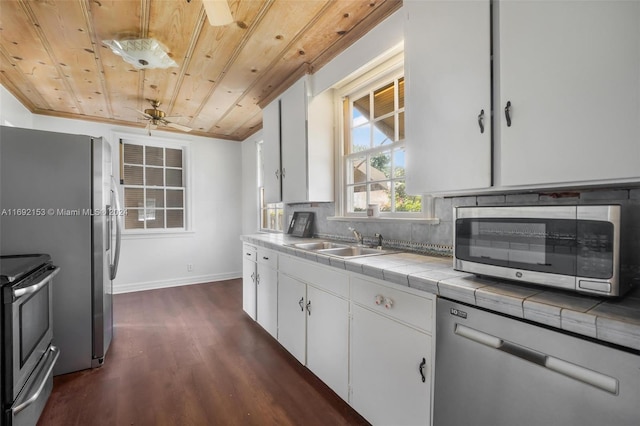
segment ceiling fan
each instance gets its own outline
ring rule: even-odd
[[[139,113],[143,115],[148,122],[146,128],[150,136],[151,134],[151,129],[155,130],[159,125],[170,127],[181,131],[188,132],[192,130],[192,129],[186,126],[171,122],[167,119],[172,117],[167,117],[164,111],[157,109],[160,105],[160,100],[149,100],[152,107],[144,110],[145,111],[135,110]]]
[[[203,5],[207,15],[209,22],[211,26],[222,26],[227,25],[233,22],[233,18],[229,7],[228,0],[202,0]],[[192,0],[187,0],[188,4]]]

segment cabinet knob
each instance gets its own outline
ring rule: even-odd
[[[311,315],[311,301],[310,301],[306,304],[306,308],[309,316]]]
[[[505,115],[507,126],[507,127],[511,127],[511,103],[512,102],[508,101],[507,102],[504,112],[505,110]]]
[[[280,171],[278,168],[275,172],[276,179],[278,180],[280,176]]]
[[[286,176],[286,170],[283,166],[281,173],[282,178],[285,178]]]
[[[393,305],[393,300],[389,298],[385,298],[384,301],[384,306],[386,309],[390,309]]]
[[[423,356],[421,363],[419,365],[419,372],[421,376],[421,379],[423,383],[426,381],[426,377],[424,371],[424,370],[426,366],[426,360]]]
[[[484,110],[483,108],[477,118],[478,120],[478,126],[479,124],[481,134],[485,133],[484,132]]]
[[[302,312],[304,312],[304,297],[301,297],[300,302],[299,300],[299,305],[301,309]]]

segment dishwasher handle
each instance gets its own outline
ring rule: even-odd
[[[619,390],[619,381],[615,378],[606,375],[581,366],[561,359],[494,336],[461,324],[455,324],[454,333],[462,337],[509,354],[541,366],[550,370],[600,389],[607,392],[617,395]]]

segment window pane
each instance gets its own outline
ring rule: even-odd
[[[369,180],[372,181],[386,180],[390,177],[391,159],[391,151],[384,151],[370,158],[370,174]]]
[[[183,207],[183,190],[166,190],[167,207]]]
[[[374,133],[373,137],[374,139],[373,143],[374,147],[380,146],[386,144],[393,142],[395,137],[395,116],[393,115],[379,121],[375,122]]]
[[[401,212],[422,212],[421,200],[421,196],[412,196],[406,194],[405,181],[395,182],[395,207],[396,211]]]
[[[349,175],[347,177],[349,184],[365,182],[366,180],[366,157],[360,157],[352,158],[347,161],[349,162],[348,171]]]
[[[397,140],[404,140],[405,138],[405,133],[404,120],[405,114],[406,113],[402,112],[398,114],[399,139]]]
[[[140,214],[138,209],[128,209],[128,213],[125,217],[125,229],[144,229],[144,221],[139,221],[139,216]]]
[[[164,207],[164,190],[162,189],[147,189],[146,191],[146,195],[147,203],[153,202],[155,203],[155,207]]]
[[[124,165],[124,173],[123,180],[125,185],[143,185],[143,172],[144,168],[139,166],[132,166]]]
[[[351,152],[354,153],[360,152],[371,147],[371,124],[368,124],[352,129],[352,143]]]
[[[404,108],[404,77],[403,77],[398,80],[398,93],[399,103],[398,108],[400,109]]]
[[[374,183],[369,185],[370,197],[370,203],[378,204],[381,212],[387,212],[391,211],[391,183],[387,181],[388,182],[384,182]]]
[[[166,169],[166,186],[177,187],[181,187],[183,186],[182,179],[182,170],[180,169]]]
[[[124,163],[134,164],[138,164],[143,165],[143,146],[139,145],[123,144],[123,157]]]
[[[394,82],[392,82],[374,92],[374,119],[390,113],[395,110],[394,94],[395,90]]]
[[[176,149],[166,148],[166,167],[175,167],[182,168],[182,150]]]
[[[183,210],[166,210],[167,220],[167,228],[184,228],[184,217]]]
[[[394,166],[393,177],[396,178],[405,176],[405,150],[406,149],[403,148],[394,150],[393,157],[393,162]]]
[[[163,148],[150,146],[146,146],[146,165],[163,166],[164,164],[164,157]]]
[[[133,207],[137,207],[143,203],[143,189],[139,188],[124,188],[124,203],[126,208]],[[138,212],[133,212],[136,214]]]
[[[146,186],[163,186],[164,184],[163,173],[163,169],[159,168],[146,168]]]
[[[369,100],[370,98],[369,93],[354,102],[352,110],[352,127],[357,127],[369,121],[370,113],[370,104]]]
[[[152,228],[156,229],[159,228],[164,228],[164,210],[157,209],[151,211],[147,210],[147,214],[146,225],[147,229]]]
[[[361,212],[366,210],[367,204],[367,198],[366,185],[357,185],[353,186],[349,186],[348,190],[349,212]]]

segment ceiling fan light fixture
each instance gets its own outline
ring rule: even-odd
[[[211,26],[224,26],[230,24],[234,21],[228,4],[228,0],[203,0],[203,5],[205,9],[209,22]]]
[[[120,56],[127,62],[139,69],[149,69],[177,67],[177,63],[167,55],[166,50],[157,40],[150,38],[145,39],[113,40],[103,40],[102,43],[110,48],[115,54]]]

